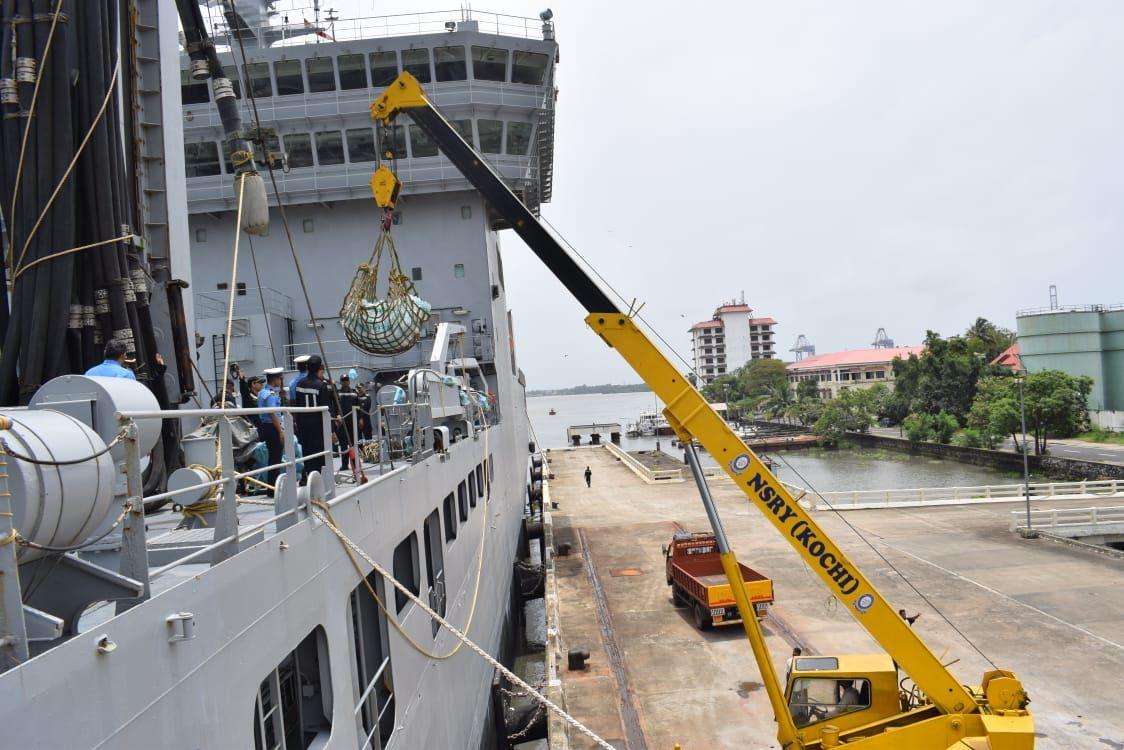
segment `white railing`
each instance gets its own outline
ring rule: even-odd
[[[1046,529],[1058,531],[1071,530],[1081,527],[1087,527],[1093,532],[1098,525],[1111,524],[1119,524],[1124,531],[1124,506],[1112,506],[1112,507],[1032,510],[1030,514],[1030,526],[1035,529]],[[1025,511],[1016,511],[1011,513],[1009,527],[1011,531],[1027,526],[1027,515]]]
[[[685,480],[685,467],[660,470],[652,469],[613,443],[602,443],[613,456],[617,458],[644,481],[650,483],[672,481],[676,482]]]
[[[808,494],[807,498],[815,509],[836,509],[843,510],[888,507],[908,507],[1025,501],[1024,484],[993,485],[868,490],[838,491]],[[1124,479],[1068,481],[1064,482],[1030,483],[1029,494],[1031,500],[1108,497],[1124,497]]]

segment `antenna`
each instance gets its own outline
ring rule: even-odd
[[[804,334],[799,334],[793,346],[790,351],[796,353],[796,360],[800,361],[806,356],[815,356],[815,346],[808,340]]]
[[[877,349],[884,348],[892,348],[895,346],[894,342],[887,334],[885,328],[881,327],[877,331],[872,346]]]
[[[1050,310],[1055,310],[1058,308],[1057,291],[1057,286],[1052,284],[1049,287]]]

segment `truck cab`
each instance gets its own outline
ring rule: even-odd
[[[799,656],[792,659],[786,677],[785,697],[796,728],[802,732],[805,742],[819,739],[827,727],[829,733],[843,733],[900,714],[903,710],[898,681],[898,670],[892,659],[886,654],[860,654],[856,655],[838,655]]]

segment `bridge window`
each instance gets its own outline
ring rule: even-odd
[[[321,166],[336,165],[344,163],[343,141],[340,131],[321,131],[316,134],[316,141],[318,162]]]
[[[467,491],[467,487],[466,482],[462,481],[458,486],[457,491],[457,502],[459,513],[461,523],[466,522],[468,518]]]
[[[255,701],[253,730],[256,750],[303,750],[314,745],[319,746],[326,744],[331,731],[332,702],[327,639],[323,627],[317,626],[262,680]]]
[[[483,464],[479,464],[475,469],[475,474],[478,492],[480,497],[483,498],[485,491]]]
[[[367,87],[367,79],[365,62],[363,54],[348,54],[338,56],[339,77],[340,89],[345,90],[362,89]]]
[[[508,136],[506,146],[506,153],[511,155],[524,156],[527,154],[530,143],[531,130],[532,128],[531,124],[526,122],[508,122]]]
[[[402,50],[402,67],[403,71],[408,72],[412,75],[421,83],[427,83],[431,81],[430,68],[430,61],[429,50],[426,48],[416,49]]]
[[[376,748],[385,747],[395,727],[395,707],[393,677],[386,616],[372,596],[368,586],[385,602],[385,588],[381,574],[373,571],[349,594],[349,623],[353,642],[355,670],[353,684],[356,705],[355,714],[360,730],[359,748]],[[379,742],[373,741],[377,729]]]
[[[196,81],[191,78],[189,70],[181,70],[181,101],[183,105],[194,104],[204,104],[210,102],[209,86],[207,80],[200,81]]]
[[[549,58],[546,54],[521,51],[514,51],[513,58],[511,81],[517,83],[536,85],[542,85]]]
[[[289,168],[309,167],[313,165],[311,141],[310,135],[305,133],[289,134],[284,136],[284,144],[288,157]]]
[[[274,71],[278,96],[297,95],[304,93],[304,83],[299,60],[282,60],[274,62]]]
[[[354,163],[375,161],[377,157],[375,146],[373,129],[367,128],[347,129],[346,134],[350,161]]]
[[[423,528],[423,537],[427,579],[429,604],[439,615],[444,616],[446,609],[445,582],[439,511],[435,509],[425,520]],[[435,638],[439,628],[437,620],[432,620],[432,633]]]
[[[219,175],[221,171],[218,148],[216,143],[208,141],[206,142],[185,144],[185,165],[187,178]]]
[[[789,700],[789,706],[797,728],[870,707],[870,684],[868,680],[862,679],[805,678],[801,677],[794,681]]]
[[[438,155],[438,147],[421,128],[411,123],[408,128],[412,158],[429,157]]]
[[[434,65],[437,82],[464,80],[467,78],[467,70],[465,50],[464,46],[451,46],[447,47],[438,47],[434,49]]]
[[[450,123],[458,133],[470,146],[474,146],[474,140],[472,130],[472,125],[471,120],[451,120]]]
[[[497,81],[501,82],[506,80],[506,73],[508,54],[508,50],[504,49],[485,47],[473,45],[472,49],[473,71],[474,78],[478,80]]]
[[[411,532],[409,536],[396,546],[393,555],[393,575],[399,581],[412,593],[417,595],[420,590],[418,567],[418,549],[416,532]],[[395,587],[396,612],[400,614],[411,600]]]
[[[307,71],[309,92],[323,92],[334,91],[336,88],[334,62],[332,57],[318,57],[316,58],[309,58],[305,61]]]
[[[480,141],[480,152],[498,154],[501,152],[501,148],[503,127],[503,122],[498,120],[491,120],[479,119],[477,123]]]
[[[472,473],[469,473],[467,480],[469,501],[470,507],[475,508],[477,504],[477,486]]]
[[[370,52],[370,61],[371,83],[372,87],[384,87],[390,84],[398,75],[397,55],[393,50],[383,52]],[[426,77],[424,81],[428,81],[428,50],[411,50],[426,53],[424,63]]]
[[[247,88],[253,97],[273,97],[273,87],[268,64],[266,63],[249,63],[244,66],[244,75],[246,82]]]
[[[456,539],[457,533],[457,528],[454,504],[454,493],[449,493],[445,498],[443,502],[445,537],[446,542],[450,542]]]

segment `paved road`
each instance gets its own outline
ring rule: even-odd
[[[1124,465],[1124,445],[1110,444],[1100,444],[1077,440],[1068,439],[1064,440],[1049,440],[1047,447],[1049,455],[1071,459]],[[890,437],[903,437],[898,427],[883,428],[879,427],[873,427],[870,433]],[[997,448],[1002,451],[1016,452],[1013,442],[1009,437]]]

